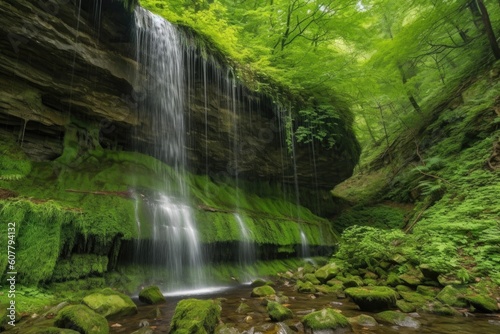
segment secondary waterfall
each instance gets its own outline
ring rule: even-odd
[[[147,220],[151,225],[146,228],[140,225],[141,233],[147,235],[149,241],[138,250],[142,259],[154,265],[154,280],[167,283],[165,289],[170,290],[187,286],[201,287],[201,271],[202,259],[196,227],[188,200],[189,196],[185,180],[186,157],[185,148],[185,103],[186,97],[183,52],[180,35],[176,28],[166,20],[140,7],[135,8],[135,24],[137,59],[146,78],[138,78],[145,89],[145,94],[139,102],[139,109],[142,117],[149,127],[154,145],[145,149],[158,160],[165,162],[173,168],[172,172],[164,172],[164,183],[157,194],[145,206]],[[143,233],[142,228],[147,229],[149,233]]]
[[[304,232],[302,231],[300,232],[301,242],[301,257],[306,258],[310,257],[310,254],[308,242],[307,238]]]

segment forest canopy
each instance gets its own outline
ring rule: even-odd
[[[362,143],[382,143],[395,130],[408,127],[414,118],[431,109],[430,103],[440,96],[446,96],[451,89],[481,68],[500,56],[496,38],[500,22],[500,5],[499,1],[469,0],[422,0],[416,1],[382,0],[141,0],[141,5],[163,16],[172,22],[192,27],[233,60],[238,73],[254,73],[255,77],[266,77],[286,87],[309,103],[331,107],[310,109],[309,114],[327,113],[322,115],[325,119],[335,119],[335,109],[348,107],[354,112],[357,135]]]

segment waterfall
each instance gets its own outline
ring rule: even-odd
[[[301,242],[301,257],[306,258],[310,257],[309,247],[307,238],[304,232],[302,231],[300,232]]]
[[[251,281],[253,277],[248,272],[250,264],[251,266],[255,261],[255,251],[254,242],[249,229],[246,225],[242,217],[237,213],[233,214],[238,224],[240,229],[241,239],[238,246],[238,257],[240,266],[242,267],[244,272],[241,273],[242,277],[240,278],[243,280],[247,280]]]
[[[155,269],[153,279],[166,285],[165,290],[189,287],[200,287],[202,283],[201,267],[203,263],[196,228],[188,198],[189,194],[186,184],[185,170],[186,166],[185,138],[186,128],[184,119],[186,106],[184,55],[180,35],[176,28],[166,20],[140,7],[135,8],[135,37],[138,63],[141,67],[141,85],[145,90],[145,94],[139,102],[140,116],[148,126],[154,144],[145,150],[159,160],[164,162],[172,167],[172,172],[166,172],[164,176],[165,183],[159,187],[160,191],[146,204],[147,220],[151,225],[147,227],[140,224],[140,233],[144,239],[138,242],[147,244],[139,248],[141,259],[153,265]],[[142,229],[148,229],[150,233],[143,233]]]

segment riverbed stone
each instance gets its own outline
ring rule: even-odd
[[[297,291],[301,293],[315,293],[316,291],[316,289],[314,285],[310,282],[303,282],[299,280],[298,282],[297,280],[296,287]]]
[[[184,299],[177,304],[170,326],[170,333],[191,333],[204,334],[213,333],[219,321],[221,310],[220,304],[216,301],[212,300]]]
[[[306,273],[304,276],[304,280],[313,283],[311,284],[318,285],[322,283],[317,279],[315,275],[311,273]]]
[[[356,324],[363,327],[374,327],[378,325],[377,321],[372,317],[368,315],[362,314],[355,317],[348,318],[349,322],[352,324]]]
[[[398,326],[416,329],[420,328],[421,324],[420,322],[412,317],[400,312],[394,311],[385,311],[377,314],[376,319],[380,322]]]
[[[113,290],[109,288],[107,288],[89,295],[83,298],[83,304],[84,304],[94,311],[109,319],[131,315],[137,313],[137,307],[130,297],[126,295]]]
[[[458,307],[464,307],[468,304],[462,299],[463,293],[458,290],[449,284],[448,286],[446,286],[437,294],[436,298],[443,303],[451,306]]]
[[[258,287],[262,286],[267,285],[267,281],[263,279],[259,278],[258,278],[254,280],[253,280],[250,285],[252,287]]]
[[[315,275],[318,280],[324,283],[333,278],[342,270],[341,266],[335,262],[331,262],[320,268],[315,272]]]
[[[139,300],[145,303],[152,305],[161,304],[166,303],[166,299],[161,292],[158,286],[149,286],[140,291],[139,296]]]
[[[475,308],[476,311],[481,312],[489,313],[498,312],[499,310],[498,304],[496,300],[486,295],[482,295],[479,294],[475,295],[467,295],[464,297],[465,301]]]
[[[293,318],[293,312],[288,308],[276,302],[270,301],[269,301],[267,305],[267,311],[272,321],[280,322],[289,319]]]
[[[443,304],[438,301],[434,301],[436,302],[429,303],[419,308],[422,312],[428,313],[445,316],[459,316],[460,314],[457,310],[452,307],[448,305]]]
[[[335,310],[331,308],[326,308],[319,311],[310,313],[302,318],[302,322],[305,328],[305,332],[308,333],[319,331],[327,330],[350,329],[351,325],[346,317],[341,314]]]
[[[106,318],[84,305],[71,305],[61,309],[55,321],[55,325],[60,328],[66,328],[73,329],[82,334],[109,334],[109,328]]]
[[[397,300],[396,302],[396,306],[397,306],[399,310],[405,313],[409,313],[414,312],[418,309],[417,308],[415,304],[404,300]]]
[[[268,285],[265,285],[263,286],[256,287],[252,290],[251,295],[253,297],[264,297],[274,295],[276,294],[276,292],[272,287]]]
[[[349,288],[345,290],[346,295],[352,299],[354,303],[358,305],[361,310],[366,311],[378,311],[393,308],[396,306],[397,293],[389,287],[375,286],[366,286],[368,287]]]
[[[416,291],[421,294],[430,297],[436,297],[439,292],[440,292],[439,288],[432,286],[423,285],[419,285],[418,287],[417,285]]]

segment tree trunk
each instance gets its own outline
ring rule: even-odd
[[[477,4],[481,12],[481,16],[482,20],[486,33],[489,43],[494,55],[496,60],[500,59],[500,49],[498,44],[496,40],[495,34],[485,5],[484,4],[483,0],[477,0]]]

